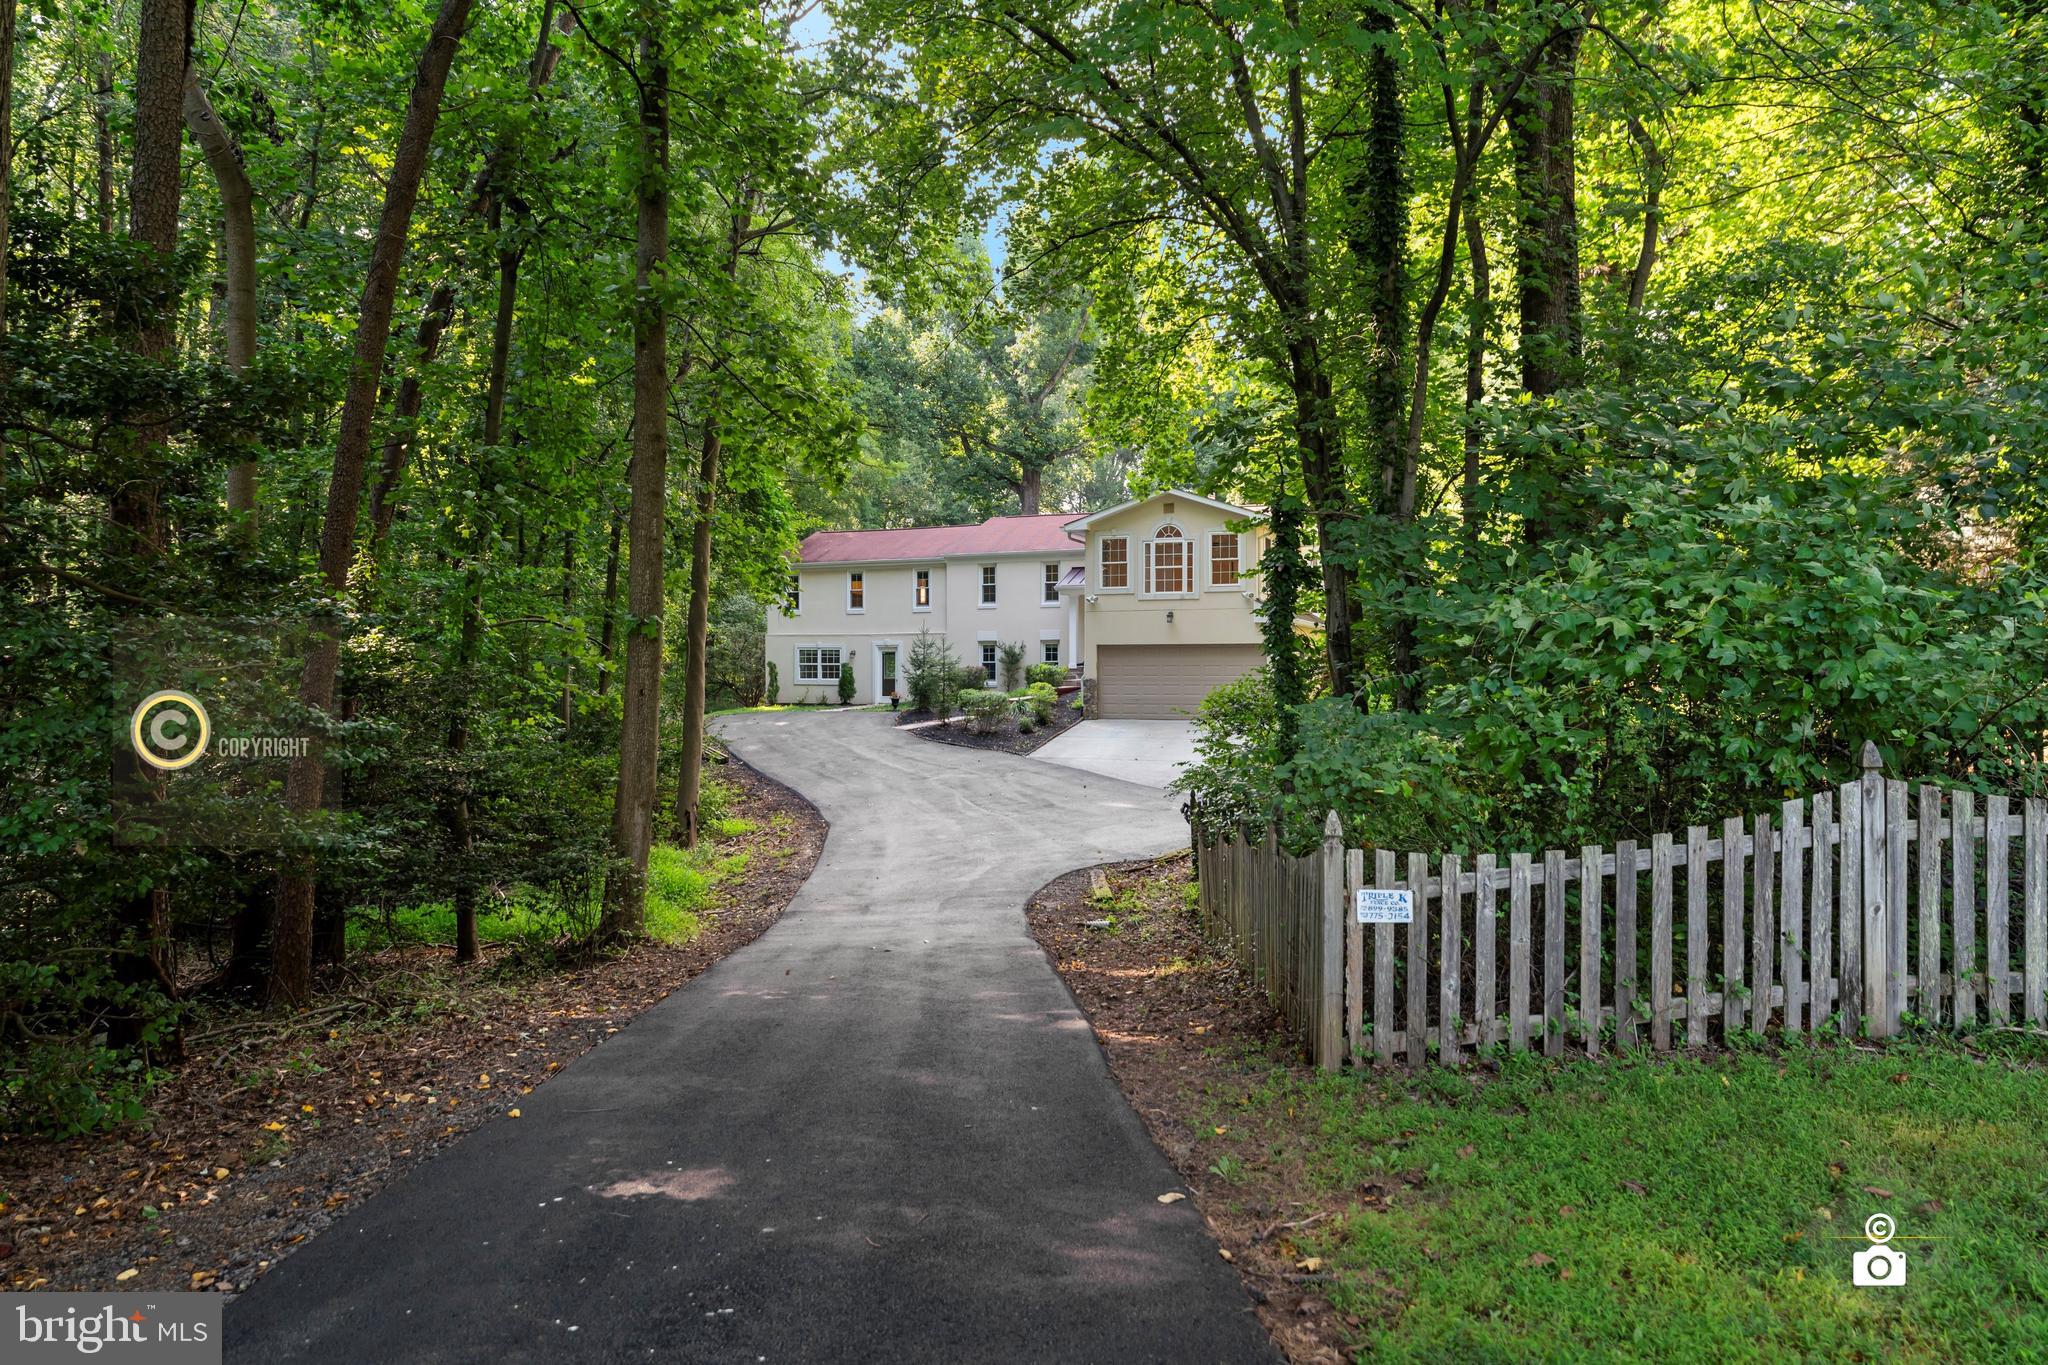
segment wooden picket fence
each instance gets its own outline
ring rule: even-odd
[[[1639,841],[1509,856],[1373,852],[1344,848],[1334,811],[1320,849],[1303,858],[1241,832],[1196,842],[1201,923],[1233,952],[1326,1069],[1350,1059],[1456,1064],[1481,1047],[1597,1055],[1606,1047],[1707,1047],[1740,1033],[1894,1036],[1906,1016],[1947,1028],[2048,1023],[2048,804],[1975,794],[1885,778],[1874,745],[1865,745],[1861,781],[1783,804],[1778,814]],[[1352,911],[1360,887],[1412,892],[1412,923],[1363,925]]]

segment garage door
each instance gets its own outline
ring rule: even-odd
[[[1240,678],[1265,662],[1259,645],[1207,645],[1103,646],[1098,649],[1098,713],[1105,718],[1136,719],[1180,719],[1195,711],[1208,692]]]

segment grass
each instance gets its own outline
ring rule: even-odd
[[[657,843],[650,851],[646,905],[646,932],[657,941],[678,946],[691,942],[702,929],[701,915],[718,883],[743,874],[748,861],[746,852],[720,853],[716,841],[736,838],[757,828],[752,821],[724,814],[708,814],[704,826],[712,838],[695,850]],[[515,888],[506,895],[487,898],[478,910],[478,937],[483,943],[549,943],[573,930],[575,917],[547,898],[527,888]],[[452,945],[456,934],[452,903],[439,901],[397,908],[384,917],[361,913],[350,918],[348,929],[350,951],[410,942]],[[705,804],[723,810],[727,798]]]
[[[1444,1073],[1393,1091],[1369,1079],[1271,1071],[1241,1104],[1212,1111],[1211,1120],[1263,1132],[1264,1158],[1278,1167],[1296,1164],[1325,1207],[1366,1192],[1365,1205],[1309,1231],[1300,1247],[1322,1258],[1332,1304],[1363,1319],[1357,1351],[1376,1360],[2048,1360],[2048,1053],[2026,1039],[2014,1059],[1986,1058],[1954,1043],[1899,1045],[1879,1054],[1832,1047],[1724,1055],[1707,1060],[1633,1058],[1559,1065],[1519,1056],[1484,1082]],[[1866,1247],[1864,1219],[1878,1210],[1894,1215],[1909,1271],[1902,1289],[1853,1287],[1852,1254]]]

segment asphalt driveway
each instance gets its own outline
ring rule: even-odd
[[[869,1361],[1274,1361],[1242,1290],[1188,1203],[1157,1203],[1178,1182],[1109,1076],[1085,1020],[1025,929],[1021,906],[1035,888],[1077,865],[1162,852],[1185,841],[1185,829],[1156,791],[1013,756],[922,742],[875,714],[729,716],[721,726],[743,757],[809,796],[833,825],[815,872],[778,924],[526,1098],[523,1119],[491,1123],[369,1200],[270,1272],[226,1311],[227,1359],[246,1362]]]
[[[1081,722],[1035,750],[1032,758],[1153,788],[1165,789],[1181,769],[1195,758],[1192,722],[1168,720],[1097,720]]]

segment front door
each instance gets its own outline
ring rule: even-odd
[[[880,699],[886,699],[897,694],[898,689],[897,680],[897,650],[892,647],[883,647],[880,651],[880,668],[881,678]]]

